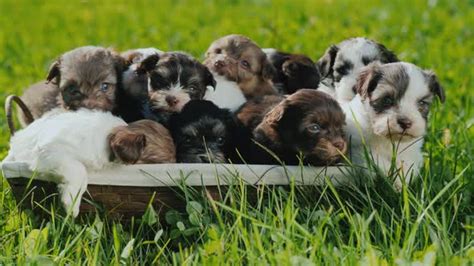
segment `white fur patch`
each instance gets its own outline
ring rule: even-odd
[[[44,175],[44,179],[58,183],[62,201],[67,209],[72,208],[72,214],[77,217],[82,196],[87,187],[88,172],[102,169],[110,164],[109,159],[110,152],[107,137],[114,127],[126,125],[124,121],[108,112],[94,111],[80,108],[77,112],[69,112],[53,110],[36,120],[26,128],[16,133],[10,141],[10,149],[6,161],[20,161],[27,162],[32,170]]]
[[[230,81],[224,77],[213,73],[214,77],[216,81],[216,86],[215,90],[208,90],[205,95],[203,99],[211,101],[219,107],[228,109],[233,112],[237,110],[240,106],[246,102],[246,98],[236,82]]]

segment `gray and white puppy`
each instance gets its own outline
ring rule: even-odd
[[[358,37],[347,39],[338,44],[330,46],[322,57],[318,60],[317,64],[321,77],[321,82],[318,89],[329,94],[335,98],[340,102],[346,102],[351,100],[356,94],[354,87],[359,73],[362,68],[372,62],[377,61],[384,64],[399,61],[397,57],[392,51],[388,50],[385,46],[367,38]]]
[[[110,49],[94,46],[84,46],[69,51],[60,56],[51,66],[46,80],[33,85],[24,92],[22,99],[34,115],[34,118],[39,118],[46,112],[60,106],[66,109],[72,110],[76,110],[80,108],[95,109],[107,111],[111,111],[116,107],[118,86],[120,82],[122,73],[126,63],[122,57]],[[23,121],[23,125],[27,124]]]
[[[388,175],[392,175],[394,171],[404,178],[406,183],[410,182],[412,176],[417,174],[423,162],[421,150],[427,126],[427,119],[430,107],[434,97],[438,96],[441,101],[445,102],[445,93],[434,73],[420,68],[410,63],[400,62],[385,64],[374,63],[362,69],[357,79],[356,90],[357,94],[351,102],[341,105],[346,114],[346,132],[351,142],[351,155],[354,162],[362,164],[366,163],[364,156],[364,143],[371,153],[375,164]],[[395,188],[400,190],[402,186],[402,178],[398,177],[395,181]],[[392,158],[396,163],[395,168],[392,168]]]

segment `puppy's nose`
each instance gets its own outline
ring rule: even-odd
[[[334,140],[333,145],[343,153],[345,152],[346,148],[346,143],[343,139],[339,139],[335,141]]]
[[[225,65],[224,61],[222,60],[217,60],[214,64],[215,67],[220,68],[224,67]]]
[[[168,104],[168,105],[173,106],[177,104],[178,103],[178,99],[175,96],[167,95],[165,99]]]
[[[411,127],[412,123],[412,121],[405,117],[401,117],[397,119],[397,122],[403,130],[405,130]]]

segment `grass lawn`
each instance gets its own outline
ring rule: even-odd
[[[163,50],[184,50],[201,59],[209,44],[215,39],[228,33],[240,33],[250,37],[263,47],[275,47],[285,50],[304,53],[318,59],[329,45],[351,36],[366,36],[377,40],[396,52],[401,59],[435,71],[446,90],[447,102],[433,105],[424,153],[425,165],[422,178],[399,195],[382,182],[373,187],[336,190],[332,187],[275,189],[259,196],[256,204],[247,203],[245,187],[238,186],[230,190],[224,202],[208,201],[205,195],[185,189],[189,212],[178,214],[171,211],[166,218],[171,225],[157,223],[153,210],[132,223],[123,225],[108,221],[102,216],[74,222],[58,217],[42,223],[36,217],[18,210],[6,181],[2,179],[0,193],[0,265],[13,263],[42,265],[46,263],[99,265],[110,264],[225,264],[330,265],[379,264],[420,265],[413,262],[446,265],[474,265],[474,82],[474,2],[470,0],[452,1],[378,1],[336,0],[278,1],[159,1],[26,1],[0,0],[0,103],[8,94],[19,93],[30,84],[45,78],[50,63],[63,52],[82,45],[112,46],[119,50],[131,48],[153,46]],[[0,113],[0,159],[6,155],[9,137],[3,109]]]

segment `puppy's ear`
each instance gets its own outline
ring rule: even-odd
[[[355,91],[364,99],[370,95],[374,91],[378,84],[378,83],[382,77],[381,66],[378,62],[373,62],[364,68],[359,75],[355,87]]]
[[[274,128],[278,125],[278,123],[282,118],[286,109],[288,106],[288,100],[285,99],[273,108],[267,113],[263,119],[263,122],[268,125]]]
[[[158,61],[159,61],[160,57],[158,54],[154,54],[145,58],[138,66],[136,70],[136,73],[139,74],[144,74],[148,72],[149,72],[155,68]]]
[[[329,77],[332,73],[332,69],[334,65],[336,56],[339,50],[339,48],[335,45],[331,45],[326,51],[324,55],[316,62],[316,66],[320,73],[321,78]]]
[[[439,97],[440,100],[443,104],[445,101],[445,93],[444,89],[440,84],[437,77],[434,73],[433,71],[425,71],[423,72],[428,81],[430,91]]]
[[[113,55],[114,59],[114,66],[118,74],[119,73],[120,75],[121,77],[121,73],[125,71],[128,66],[130,65],[128,61],[117,53],[114,52]]]
[[[215,91],[216,85],[216,80],[215,80],[213,75],[206,66],[205,81],[206,87],[211,86]]]
[[[126,164],[134,164],[139,160],[142,153],[146,145],[146,138],[144,134],[140,134],[134,133],[126,130],[120,131],[109,135],[109,141],[111,149],[117,159]]]
[[[262,77],[267,80],[271,80],[276,74],[276,70],[275,68],[265,56],[265,59],[263,60],[262,69]]]
[[[381,56],[380,61],[385,64],[387,63],[398,62],[399,60],[395,53],[390,50],[383,45],[384,44],[377,43],[377,45],[381,53]]]
[[[59,84],[60,74],[60,59],[58,59],[54,62],[53,62],[49,69],[49,71],[46,79],[48,84],[50,82],[54,79],[56,79],[55,83]]]

